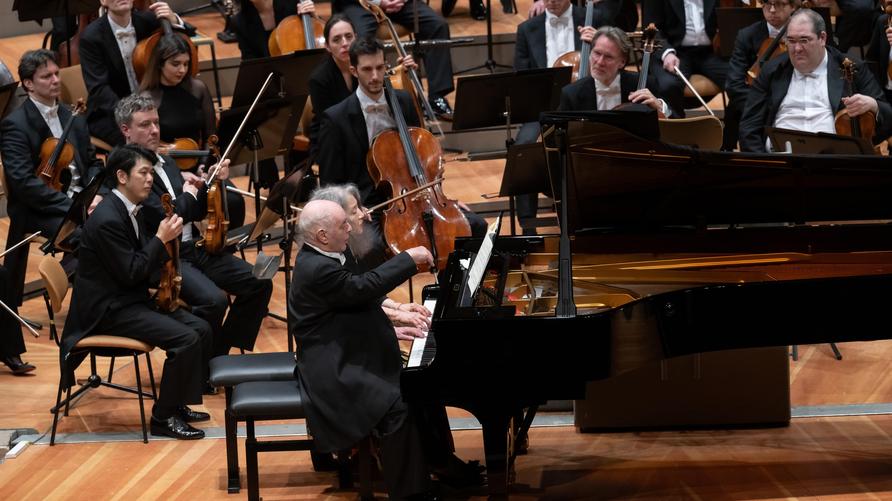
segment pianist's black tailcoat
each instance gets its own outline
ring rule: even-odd
[[[291,334],[297,338],[299,358],[294,375],[300,380],[308,424],[313,434],[317,450],[325,452],[350,448],[372,430],[400,398],[401,354],[392,324],[380,307],[383,296],[416,273],[416,266],[408,254],[402,253],[368,272],[360,274],[355,260],[348,249],[346,263],[342,266],[337,259],[323,255],[305,244],[296,259],[288,306],[293,319]]]

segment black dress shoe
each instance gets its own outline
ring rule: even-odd
[[[449,459],[446,466],[432,469],[432,473],[436,476],[441,483],[458,489],[481,486],[485,484],[485,477],[483,473],[485,469],[478,461],[472,461],[465,463],[455,456],[453,454]]]
[[[443,0],[441,6],[441,12],[444,17],[448,17],[452,12],[458,0]]]
[[[180,418],[187,423],[206,421],[210,420],[210,415],[208,413],[197,411],[192,410],[187,406],[183,406],[179,408],[178,407],[177,411]]]
[[[35,370],[35,366],[23,361],[18,354],[10,357],[3,357],[2,362],[7,365],[14,375],[22,375]]]
[[[431,96],[429,100],[430,105],[437,117],[443,120],[451,121],[453,117],[453,110],[445,98],[439,97]]]
[[[217,395],[219,392],[218,388],[214,386],[209,382],[207,382],[204,387],[202,391],[204,396],[205,395]]]
[[[486,20],[487,16],[487,11],[484,2],[481,0],[470,0],[470,14],[473,19],[478,20]]]
[[[166,436],[182,440],[192,440],[204,438],[205,434],[202,430],[194,428],[184,421],[178,416],[172,416],[166,419],[162,420],[152,416],[150,428],[152,436]]]

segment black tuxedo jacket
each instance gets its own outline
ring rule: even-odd
[[[765,152],[765,127],[773,125],[780,105],[787,93],[792,77],[794,69],[787,54],[782,54],[766,64],[750,89],[740,125],[740,147],[742,151]],[[892,107],[886,100],[883,93],[872,74],[860,63],[853,84],[854,92],[872,97],[878,101],[878,136],[886,138],[892,122]],[[841,77],[841,64],[845,56],[837,50],[828,46],[828,66],[827,79],[829,100],[834,114],[842,107],[841,99],[844,91],[844,83]]]
[[[877,63],[875,76],[881,88],[885,89],[888,82],[888,70],[890,49],[890,45],[885,34],[886,24],[888,16],[884,14],[878,19],[873,31],[872,37],[866,57],[867,60]]]
[[[741,29],[738,33],[729,63],[729,68],[725,88],[729,95],[730,101],[738,103],[742,106],[745,102],[750,88],[746,83],[746,73],[758,58],[758,52],[763,41],[769,36],[767,22],[763,20]]]
[[[264,28],[258,12],[251,2],[241,2],[242,6],[241,11],[232,17],[232,27],[237,37],[242,59],[255,59],[270,56],[269,47],[269,33]],[[273,5],[275,20],[277,25],[286,17],[297,14],[297,1],[274,0]]]
[[[515,47],[514,70],[541,69],[547,67],[546,33],[546,14],[543,13],[525,21],[518,26]],[[583,26],[585,19],[585,9],[571,5],[574,28],[574,50],[580,50],[581,42],[578,27]],[[602,15],[598,10],[597,3],[593,20],[593,26],[600,26],[603,22]]]
[[[663,48],[656,54],[661,60],[663,52],[667,49],[680,46],[685,34],[685,12],[683,0],[644,0],[642,26],[646,26],[651,22],[658,28]],[[716,8],[717,0],[703,0],[704,23],[706,33],[711,41],[715,35],[717,27]]]
[[[346,261],[344,265],[334,258],[323,255],[305,244],[296,258],[288,305],[293,321],[289,333],[297,339],[299,357],[295,371],[306,407],[308,426],[312,428],[317,451],[333,451],[349,448],[371,431],[400,397],[401,354],[392,324],[379,306],[385,295],[416,273],[416,266],[407,253],[401,253],[370,271],[361,274],[349,250],[345,252]]]
[[[586,111],[597,110],[597,100],[595,82],[593,76],[587,76],[576,81],[566,86],[562,90],[559,111]],[[639,73],[622,71],[620,74],[621,102],[628,102],[628,95],[636,90],[639,76]],[[647,86],[653,93],[656,83],[652,75],[649,75]]]
[[[324,111],[321,121],[317,162],[320,168],[320,180],[323,186],[330,184],[355,183],[360,191],[364,205],[369,206],[384,200],[383,196],[376,192],[366,166],[366,155],[370,146],[367,135],[365,119],[356,94],[354,93],[340,103]],[[420,122],[409,94],[400,90],[396,91],[406,122],[410,126],[419,126]]]
[[[43,141],[52,135],[49,127],[31,100],[27,98],[21,106],[8,115],[0,124],[0,151],[5,171],[9,201],[8,210],[11,217],[26,222],[48,216],[65,216],[72,202],[66,195],[67,187],[63,186],[63,192],[56,191],[37,178],[35,172],[40,162],[39,153]],[[68,136],[68,141],[74,146],[75,154],[74,161],[81,175],[81,186],[86,186],[103,168],[102,162],[96,158],[86,123],[82,117],[76,117]],[[57,110],[63,129],[72,115],[66,106],[60,105]]]
[[[352,89],[348,89],[340,70],[332,57],[328,57],[318,66],[314,69],[310,76],[309,85],[310,98],[315,111],[308,136],[311,144],[311,155],[313,159],[318,151],[318,145],[322,112],[339,103],[348,97],[354,92],[358,85],[357,79],[352,76]]]
[[[99,204],[84,225],[78,256],[79,261],[68,315],[62,336],[60,356],[64,364],[73,372],[80,360],[67,360],[72,349],[78,341],[92,332],[100,321],[110,312],[132,304],[150,301],[149,289],[152,277],[169,257],[163,243],[146,230],[141,211],[136,216],[141,232],[136,234],[124,204],[114,193],[110,193]]]
[[[88,93],[88,115],[87,119],[91,133],[113,146],[123,144],[124,139],[114,120],[114,107],[120,99],[131,94],[130,88],[123,60],[114,35],[106,14],[88,25],[81,35],[79,52],[84,80]],[[151,11],[132,11],[132,22],[138,41],[147,37],[160,27],[160,23]]]
[[[198,190],[197,198],[183,192],[184,180],[180,171],[173,159],[167,156],[163,156],[164,162],[162,167],[170,180],[176,197],[174,204],[176,214],[183,218],[184,224],[195,223],[204,219],[207,214],[207,185]],[[164,218],[164,212],[161,202],[161,196],[168,192],[161,178],[155,175],[153,182],[152,191],[146,200],[142,203],[143,207],[141,211],[144,215],[144,220],[149,234],[154,235],[160,223]],[[193,225],[193,238],[197,240],[201,237],[198,229]]]

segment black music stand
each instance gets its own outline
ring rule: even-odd
[[[530,144],[514,144],[508,148],[506,161],[499,193],[503,197],[509,197],[510,229],[512,236],[516,235],[514,196],[533,193],[546,193],[548,189],[548,182],[546,160],[542,143],[538,142]]]
[[[88,216],[88,210],[93,200],[105,182],[107,173],[103,168],[91,181],[87,186],[73,197],[71,206],[57,229],[40,248],[46,254],[54,254],[58,250],[65,252],[73,252],[73,249],[63,244],[66,239],[74,233],[76,229],[84,224]]]
[[[737,37],[738,32],[742,29],[754,23],[764,20],[761,8],[745,7],[720,7],[716,9],[718,31],[721,35],[721,41],[719,49],[719,55],[726,59],[731,57]]]
[[[766,127],[766,136],[770,139],[776,153],[809,154],[869,155],[877,155],[869,141],[863,138],[819,132],[818,133],[771,127]]]
[[[485,68],[491,72],[489,73],[494,73],[497,67],[498,68],[514,69],[509,65],[501,64],[495,61],[493,52],[494,39],[493,41],[492,18],[491,0],[486,0],[486,34],[487,56],[486,60],[481,64],[458,72],[455,74],[461,74],[470,72]]]
[[[13,10],[17,11],[19,20],[22,22],[32,20],[42,24],[42,20],[59,16],[63,16],[67,19],[74,15],[96,13],[100,7],[100,0],[48,0],[44,1],[14,0],[13,5]],[[66,40],[70,39],[73,33],[68,33],[68,24],[66,21],[65,28],[66,32],[64,35]],[[71,50],[69,45],[68,52],[68,60],[71,60]]]

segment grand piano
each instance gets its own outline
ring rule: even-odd
[[[515,454],[513,444],[524,437],[539,404],[552,399],[583,399],[586,382],[608,378],[671,357],[719,350],[892,338],[892,168],[892,160],[881,157],[825,155],[774,155],[709,152],[661,143],[654,113],[626,111],[542,115],[549,182],[558,207],[561,234],[553,237],[495,237],[459,240],[436,285],[424,288],[425,301],[434,306],[431,329],[422,353],[402,373],[402,390],[406,401],[431,400],[470,411],[481,424],[490,494],[507,495]]]

